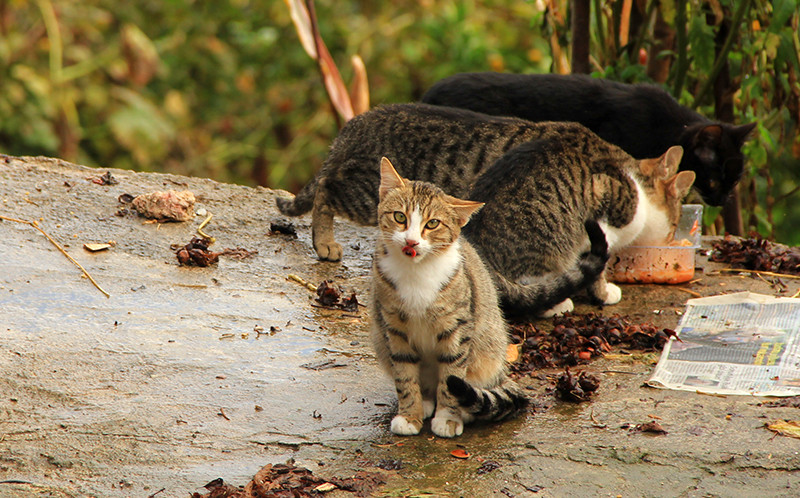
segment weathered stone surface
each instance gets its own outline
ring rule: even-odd
[[[346,249],[342,265],[315,261],[308,216],[294,221],[299,238],[269,234],[269,224],[280,220],[273,190],[222,184],[205,179],[112,170],[116,185],[101,185],[90,181],[106,172],[44,158],[0,157],[0,216],[35,221],[77,260],[112,297],[106,298],[41,234],[29,225],[0,220],[0,496],[148,496],[186,496],[219,476],[228,484],[245,485],[263,465],[294,460],[323,478],[349,476],[389,459],[402,462],[399,470],[387,471],[386,493],[429,491],[442,495],[501,496],[501,489],[515,496],[591,496],[799,496],[797,440],[774,435],[762,427],[767,419],[798,417],[796,408],[765,408],[752,397],[716,397],[642,387],[653,365],[635,361],[601,359],[586,367],[602,375],[602,383],[592,402],[578,405],[552,401],[550,408],[498,426],[469,426],[458,440],[434,439],[428,428],[419,437],[399,438],[388,433],[395,391],[376,366],[367,337],[369,318],[364,308],[356,314],[313,307],[312,292],[286,276],[293,273],[314,284],[330,278],[366,303],[374,230],[337,222],[337,237]],[[214,215],[204,232],[216,238],[213,250],[238,247],[259,253],[247,259],[224,257],[208,268],[180,267],[171,246],[187,244],[205,216],[181,223],[149,223],[134,212],[120,213],[119,195],[170,189],[190,190],[197,196],[196,207]],[[698,282],[680,286],[624,286],[621,304],[604,309],[674,328],[690,291],[705,295],[744,290],[774,294],[767,282],[749,277],[708,275],[714,266],[698,256]],[[658,436],[632,432],[622,426],[657,419],[669,434]],[[538,397],[552,384],[545,376],[524,381]],[[82,244],[113,241],[117,244],[96,254],[83,250]],[[344,366],[314,370],[300,366],[327,360]],[[449,453],[461,444],[473,458],[455,461]],[[497,461],[501,467],[479,475],[480,459]],[[578,311],[597,310],[587,304],[578,304]],[[799,287],[789,281],[789,296]]]

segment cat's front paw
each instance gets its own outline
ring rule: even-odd
[[[455,418],[451,416],[443,415],[437,415],[432,419],[431,424],[432,432],[438,436],[450,438],[461,435],[463,432],[463,421],[459,418]]]
[[[408,419],[404,416],[400,415],[396,415],[391,422],[391,430],[394,434],[401,435],[414,435],[419,434],[423,423],[420,420]]]
[[[332,261],[340,261],[343,253],[342,246],[335,242],[330,242],[326,243],[322,242],[314,242],[314,248],[321,260]]]
[[[606,283],[606,296],[603,302],[608,305],[616,304],[620,302],[622,293],[620,287],[612,283]]]
[[[552,317],[556,315],[565,313],[570,312],[574,309],[574,305],[571,299],[568,298],[563,301],[552,308],[540,314],[541,317],[546,318]]]

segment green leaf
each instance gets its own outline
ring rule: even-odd
[[[788,21],[791,17],[800,7],[800,3],[795,0],[772,0],[773,13],[769,25],[768,30],[772,33],[776,33],[787,25]]]
[[[711,226],[720,214],[722,210],[722,207],[705,206],[703,210],[703,226]]]
[[[764,46],[768,59],[774,59],[776,58],[778,46],[781,44],[781,38],[778,34],[772,33],[768,33],[767,37],[765,41]]]
[[[759,169],[767,163],[767,152],[764,146],[760,140],[752,140],[747,142],[746,142],[742,149],[744,154],[747,159],[747,164],[751,175],[755,174]]]
[[[659,9],[663,18],[666,23],[670,25],[674,24],[676,13],[676,7],[675,0],[659,0]]]
[[[154,157],[162,153],[166,145],[171,139],[175,132],[171,123],[164,117],[159,108],[139,95],[123,88],[116,88],[114,93],[125,104],[116,111],[112,113],[108,120],[108,124],[115,139],[133,155],[139,165],[149,169],[153,168],[152,161]]]
[[[711,70],[713,66],[715,57],[714,50],[714,36],[710,27],[706,25],[704,16],[694,15],[691,20],[687,36],[691,49],[690,53],[694,58],[695,66],[695,70],[700,73],[708,74]]]

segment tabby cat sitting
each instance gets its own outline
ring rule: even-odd
[[[380,232],[376,246],[372,274],[371,337],[380,364],[394,380],[398,398],[398,411],[391,423],[391,432],[401,435],[419,434],[425,419],[432,416],[431,427],[434,434],[443,437],[462,435],[464,424],[476,419],[501,420],[520,413],[529,404],[525,394],[507,375],[506,351],[509,341],[506,325],[498,305],[497,294],[487,270],[469,243],[460,237],[460,229],[483,204],[450,197],[431,183],[401,179],[387,158],[381,158],[380,202],[376,210]]]

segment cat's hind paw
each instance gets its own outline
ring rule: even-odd
[[[414,435],[419,434],[423,423],[419,420],[413,419],[408,419],[404,416],[400,415],[396,415],[391,422],[391,432],[398,435]]]
[[[438,415],[431,420],[431,431],[438,436],[450,438],[461,435],[463,432],[463,420],[444,415]]]
[[[606,296],[603,302],[607,305],[611,305],[619,303],[621,299],[622,293],[620,287],[612,283],[606,283]]]
[[[571,299],[568,298],[563,301],[552,308],[546,311],[542,312],[540,316],[543,318],[547,318],[552,317],[556,315],[565,313],[570,312],[574,309],[574,305]]]

